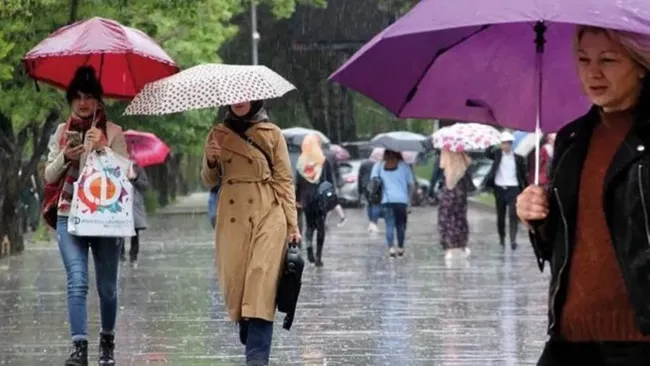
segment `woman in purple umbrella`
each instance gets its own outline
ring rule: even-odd
[[[545,262],[549,262],[551,269],[549,324],[548,331],[551,337],[537,365],[648,365],[650,361],[650,152],[650,113],[650,36],[583,26],[579,26],[575,38],[575,52],[579,76],[586,94],[594,105],[587,114],[564,127],[556,136],[551,174],[553,178],[548,191],[539,186],[529,186],[518,196],[517,209],[519,217],[530,225],[533,247],[541,270]]]

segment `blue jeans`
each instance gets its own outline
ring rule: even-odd
[[[218,193],[216,193],[210,192],[209,196],[208,205],[208,214],[210,222],[213,227],[213,229],[216,225],[216,212],[218,196]]]
[[[59,216],[57,222],[57,239],[59,248],[67,274],[67,307],[72,339],[74,341],[87,339],[87,296],[89,285],[88,276],[89,248],[92,252],[95,266],[96,285],[100,302],[101,332],[113,332],[116,322],[118,303],[118,282],[120,251],[120,242],[118,238],[82,237],[74,236],[68,233],[67,228],[68,216]]]
[[[248,328],[247,334],[246,351],[246,357],[247,365],[255,366],[260,365],[267,365],[269,361],[272,342],[273,330],[273,322],[262,319],[252,318],[244,323]]]
[[[407,223],[407,205],[399,203],[388,203],[386,204],[382,204],[382,209],[386,226],[386,241],[389,248],[393,247],[394,243],[394,234],[397,233],[398,248],[404,248],[405,235]]]
[[[381,215],[381,206],[368,203],[367,206],[367,214],[369,221],[375,224],[377,224],[378,221]]]

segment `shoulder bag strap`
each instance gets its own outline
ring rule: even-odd
[[[244,132],[239,132],[234,129],[226,123],[224,123],[224,125],[241,138],[249,144],[255,148],[262,153],[267,161],[268,164],[271,171],[272,174],[273,172],[273,165],[272,160],[269,154],[258,144],[249,136]]]

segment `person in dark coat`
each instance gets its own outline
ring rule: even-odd
[[[516,239],[519,221],[517,217],[515,204],[517,195],[528,185],[527,176],[528,172],[524,158],[514,153],[512,149],[512,143],[514,140],[514,136],[505,130],[501,136],[501,144],[499,148],[493,148],[486,151],[486,156],[494,161],[491,169],[486,177],[485,187],[493,191],[496,200],[497,220],[497,228],[500,239],[500,245],[505,248],[505,223],[506,211],[508,211],[509,219],[509,226],[510,242],[512,250],[517,249],[517,244]]]
[[[552,163],[550,188],[531,184],[517,198],[518,215],[529,228],[531,241],[540,272],[548,262],[550,277],[547,327],[542,331],[549,336],[537,366],[589,365],[594,366],[644,366],[650,364],[650,89],[650,36],[587,26],[578,26],[574,40],[576,65],[582,88],[593,105],[586,114],[562,128],[557,134]]]
[[[369,203],[368,194],[366,187],[369,182],[373,168],[376,163],[369,159],[363,162],[359,168],[358,181],[358,193],[360,198],[365,197],[367,208],[367,214],[369,221],[368,231],[375,233],[380,232],[377,224],[380,217],[381,206]]]
[[[133,210],[135,230],[136,235],[130,238],[129,262],[133,268],[137,268],[138,264],[138,257],[140,245],[140,232],[147,229],[148,225],[146,208],[144,198],[144,194],[149,187],[148,177],[144,168],[135,163],[133,165],[132,172],[129,172],[129,178],[134,188],[133,193]],[[125,262],[126,260],[125,250],[126,244],[121,246],[121,261]]]
[[[304,237],[306,242],[307,256],[309,261],[319,267],[323,266],[322,257],[322,252],[326,233],[325,224],[327,212],[321,206],[318,198],[318,190],[321,183],[327,181],[334,185],[334,177],[331,166],[325,156],[321,148],[321,143],[318,135],[307,135],[303,140],[302,145],[302,153],[298,159],[297,166],[296,198],[304,214],[306,227]],[[316,250],[315,257],[312,244],[314,232],[317,232],[316,243]]]

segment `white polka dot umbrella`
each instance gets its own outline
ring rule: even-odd
[[[192,67],[169,77],[147,84],[128,106],[125,111],[124,115],[161,115],[181,112],[189,110],[216,107],[249,101],[279,98],[296,87],[266,66],[250,65],[205,64]]]

